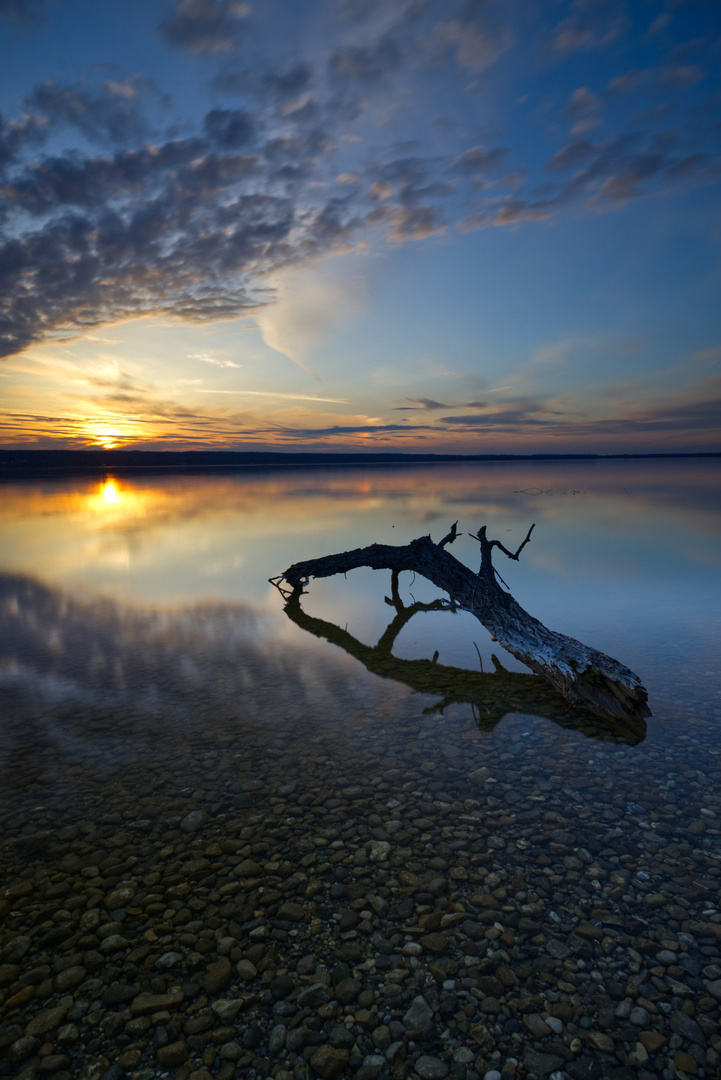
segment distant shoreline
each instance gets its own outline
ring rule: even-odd
[[[92,474],[111,471],[118,473],[149,472],[210,472],[297,467],[307,468],[349,466],[355,467],[413,465],[439,465],[464,462],[490,463],[547,461],[556,462],[619,460],[721,459],[721,452],[610,454],[579,453],[575,454],[485,454],[478,455],[444,454],[369,453],[261,451],[153,451],[119,450],[0,450],[0,480],[52,474]]]

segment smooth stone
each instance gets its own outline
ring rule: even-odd
[[[104,898],[103,905],[107,910],[112,911],[124,909],[130,904],[134,897],[136,892],[135,886],[128,884],[119,887],[115,889]]]
[[[295,984],[292,978],[287,975],[280,975],[273,979],[270,984],[269,989],[271,994],[276,1001],[285,999],[295,990]]]
[[[278,1055],[285,1047],[286,1029],[285,1025],[281,1024],[275,1024],[271,1030],[269,1038],[269,1053],[274,1056]]]
[[[524,1052],[523,1058],[523,1062],[526,1069],[540,1077],[546,1076],[560,1069],[564,1069],[564,1060],[556,1055],[538,1052],[528,1047]]]
[[[233,973],[233,969],[230,960],[224,956],[209,967],[203,979],[203,988],[206,994],[211,995],[220,993],[230,985]]]
[[[341,1049],[328,1045],[322,1045],[310,1056],[310,1065],[322,1080],[334,1080],[344,1072],[349,1062],[349,1054],[347,1050]]]
[[[615,1046],[613,1040],[602,1032],[592,1031],[586,1037],[586,1041],[589,1046],[601,1052],[612,1054],[614,1052]]]
[[[189,812],[180,824],[180,828],[184,831],[190,833],[198,831],[208,820],[208,814],[199,810]]]
[[[277,918],[287,921],[294,922],[299,922],[303,920],[305,914],[302,905],[292,901],[288,901],[281,904],[277,911]]]
[[[155,967],[161,970],[169,970],[181,963],[183,959],[183,955],[180,953],[171,951],[163,954],[156,962]]]
[[[674,1056],[674,1064],[677,1070],[687,1074],[694,1075],[698,1074],[699,1066],[695,1059],[690,1055],[681,1051],[677,1051]]]
[[[632,1052],[628,1056],[627,1063],[632,1066],[639,1066],[648,1060],[648,1054],[645,1048],[641,1042],[638,1042]]]
[[[523,1017],[523,1021],[531,1033],[537,1038],[543,1038],[551,1033],[551,1029],[544,1021],[539,1014],[530,1014]]]
[[[403,1016],[403,1022],[407,1030],[412,1030],[425,1029],[431,1022],[433,1018],[433,1010],[425,998],[419,995],[413,999],[409,1008]]]
[[[667,1036],[660,1032],[656,1031],[644,1031],[639,1034],[639,1040],[650,1055],[656,1052],[667,1042]]]
[[[598,1080],[601,1075],[601,1067],[599,1062],[594,1058],[584,1056],[570,1062],[564,1067],[566,1071],[573,1080]],[[570,1047],[571,1051],[574,1051],[573,1042]]]
[[[101,954],[105,955],[122,951],[129,948],[129,942],[125,937],[119,934],[111,934],[100,943],[99,950]]]
[[[328,1002],[330,998],[330,988],[323,983],[317,983],[310,986],[299,994],[297,1001],[298,1005],[302,1008],[309,1007],[314,1007]]]
[[[238,1000],[220,999],[211,1003],[211,1009],[222,1023],[232,1023],[243,1005],[243,1000]]]
[[[19,1064],[32,1056],[39,1046],[39,1042],[37,1038],[29,1035],[25,1035],[13,1042],[6,1051],[8,1060],[12,1064]]]
[[[58,974],[55,979],[55,984],[57,991],[62,992],[74,988],[84,981],[87,975],[85,967],[78,965],[74,965]]]
[[[183,1065],[188,1060],[188,1049],[187,1044],[183,1041],[178,1041],[159,1048],[156,1053],[159,1064],[166,1067],[175,1067]]]
[[[155,1013],[167,1009],[171,1009],[180,1004],[184,999],[184,994],[182,990],[178,989],[162,994],[142,993],[133,999],[130,1004],[130,1010],[133,1015],[142,1015]]]
[[[414,1063],[414,1070],[422,1080],[443,1080],[447,1077],[449,1072],[448,1067],[441,1059],[428,1055],[421,1055]]]
[[[335,988],[336,999],[344,1005],[348,1005],[357,999],[363,988],[362,984],[355,978],[349,977],[341,981]]]
[[[25,1035],[31,1037],[35,1037],[43,1035],[57,1027],[64,1020],[69,1008],[65,1006],[59,1006],[43,1011],[34,1017],[27,1025],[25,1029]]]
[[[670,1027],[672,1031],[676,1033],[689,1042],[699,1044],[704,1050],[707,1045],[706,1037],[698,1023],[683,1012],[679,1010],[675,1010],[671,1015]]]
[[[449,945],[449,938],[440,933],[431,933],[420,938],[420,944],[428,951],[436,955],[442,955],[447,952]]]
[[[387,860],[392,846],[386,841],[372,841],[369,850],[369,858],[371,862],[383,862]]]

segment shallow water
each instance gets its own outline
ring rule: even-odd
[[[507,1076],[632,1074],[716,1076],[719,1068],[721,783],[719,773],[721,602],[719,463],[622,461],[312,470],[211,476],[68,478],[2,486],[0,504],[0,819],[5,900],[0,901],[0,974],[6,1075],[160,1075],[329,1076],[337,1063],[344,1075],[473,1077],[495,1069]],[[494,643],[480,624],[467,614],[416,612],[399,633],[391,660],[370,652],[393,618],[389,574],[367,571],[313,583],[294,622],[267,579],[301,559],[372,543],[400,543],[427,532],[439,540],[455,518],[466,535],[483,524],[510,548],[537,526],[520,562],[497,564],[517,600],[547,625],[606,651],[642,676],[653,712],[642,740],[569,708]],[[431,602],[438,594],[426,583],[401,576],[402,603]],[[139,994],[172,990],[179,999],[142,1017]],[[420,995],[433,1015],[424,1032],[406,1022],[409,1006]],[[362,987],[347,1003],[334,990],[340,963]],[[452,550],[471,566],[478,560],[477,542],[464,535]],[[305,990],[328,982],[327,995],[302,1005]],[[207,980],[213,965],[225,972],[220,990]]]

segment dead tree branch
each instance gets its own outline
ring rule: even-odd
[[[477,575],[441,546],[455,538],[454,527],[439,545],[428,536],[420,537],[403,546],[375,545],[295,563],[273,581],[280,589],[284,581],[294,591],[299,591],[313,578],[330,577],[363,566],[396,572],[409,571],[422,575],[447,594],[454,605],[466,609],[478,618],[496,640],[514,656],[547,681],[572,704],[586,708],[600,716],[615,720],[643,719],[650,714],[646,691],[637,675],[614,659],[574,639],[550,630],[528,613],[498,584],[492,562],[492,549],[497,546],[511,559],[516,560],[530,539],[533,526],[515,553],[510,552],[498,541],[488,541],[485,525],[475,535],[481,546],[481,566]]]

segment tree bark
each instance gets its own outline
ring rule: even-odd
[[[550,630],[523,609],[510,593],[501,588],[492,560],[492,550],[496,546],[512,559],[517,560],[523,547],[529,542],[533,526],[517,551],[511,553],[498,541],[487,539],[485,525],[476,535],[481,547],[481,566],[477,575],[445,550],[445,544],[453,542],[457,534],[454,527],[438,545],[427,535],[402,546],[374,544],[367,547],[292,564],[274,583],[287,582],[293,590],[300,590],[313,578],[330,577],[362,566],[399,572],[411,571],[424,577],[449,595],[451,603],[472,613],[505,649],[544,679],[570,703],[613,721],[642,721],[651,714],[647,701],[647,692],[636,674],[613,658],[574,639]]]

